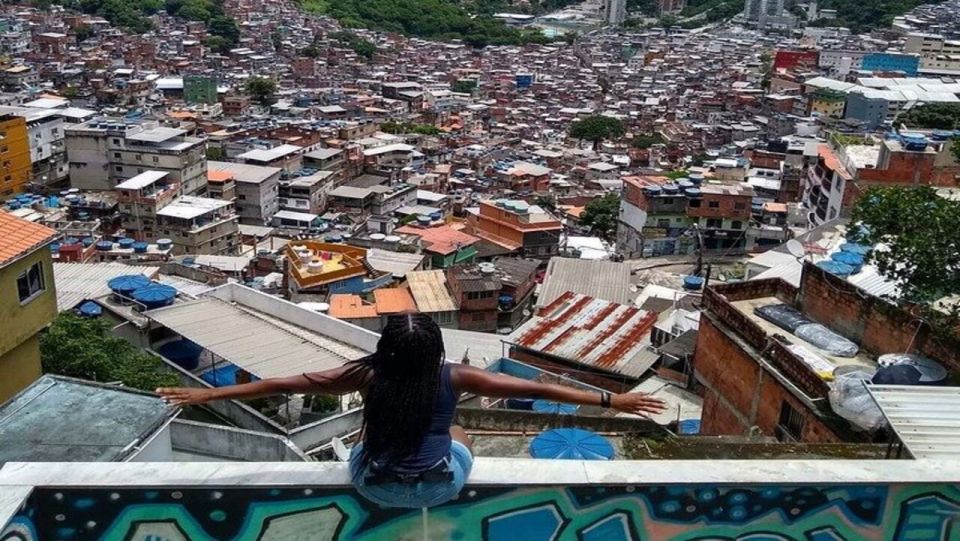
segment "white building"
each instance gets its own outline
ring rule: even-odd
[[[177,199],[157,212],[157,229],[160,235],[173,241],[173,254],[197,254],[234,255],[238,253],[240,244],[239,238],[238,217],[234,211],[232,202],[202,197],[184,196]]]
[[[267,225],[279,209],[279,191],[282,169],[278,168],[228,162],[210,161],[208,167],[210,171],[222,171],[230,173],[235,181],[236,207],[241,223],[252,225]]]

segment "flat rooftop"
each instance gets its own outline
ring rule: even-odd
[[[149,435],[158,430],[172,417],[172,410],[156,396],[130,389],[58,376],[45,375],[19,394],[0,407],[0,463],[13,461],[50,462],[101,462],[122,460],[132,451],[135,444],[142,443]]]
[[[159,216],[164,216],[185,219],[191,219],[196,218],[213,211],[230,206],[233,202],[216,199],[202,197],[188,196],[182,196],[155,213]]]

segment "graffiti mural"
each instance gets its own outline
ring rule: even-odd
[[[960,487],[941,485],[893,487],[866,485],[826,487],[798,486],[595,486],[563,488],[467,488],[456,501],[430,510],[425,516],[420,510],[384,509],[367,502],[351,491],[325,488],[211,489],[36,490],[0,535],[0,541],[59,541],[86,540],[131,541],[405,540],[422,539],[466,541],[667,541],[960,541]]]

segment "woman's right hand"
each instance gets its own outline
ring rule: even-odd
[[[155,391],[165,402],[172,406],[184,406],[200,404],[210,401],[212,397],[209,389],[193,388],[157,388]]]
[[[642,393],[624,393],[611,396],[610,407],[621,412],[639,415],[646,417],[651,414],[659,414],[666,410],[666,403],[661,399]]]

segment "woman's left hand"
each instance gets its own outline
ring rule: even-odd
[[[666,410],[666,403],[662,400],[643,393],[623,393],[611,396],[611,408],[621,412],[644,416],[661,413]]]

